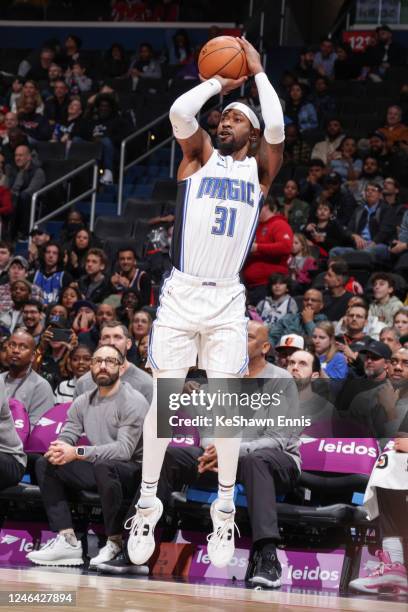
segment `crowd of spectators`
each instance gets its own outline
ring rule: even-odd
[[[335,381],[330,399],[344,410],[350,407],[350,382],[367,381],[396,390],[388,397],[402,422],[408,410],[403,398],[408,380],[408,199],[407,184],[408,152],[407,99],[408,82],[401,80],[385,102],[383,116],[373,113],[373,126],[367,133],[345,127],[336,82],[345,81],[362,87],[387,85],[393,69],[405,61],[404,50],[394,43],[388,26],[378,27],[365,53],[358,57],[347,46],[324,39],[318,51],[305,48],[293,70],[283,74],[280,92],[286,120],[285,162],[260,212],[258,229],[241,277],[247,289],[247,314],[251,322],[249,341],[257,343],[250,356],[250,376],[306,378],[308,390],[314,379]],[[78,470],[58,467],[77,458],[98,466],[87,474],[86,488],[97,489],[102,497],[108,547],[94,565],[114,559],[121,551],[120,527],[124,518],[117,505],[109,508],[112,481],[106,478],[110,459],[121,463],[140,462],[141,424],[152,394],[151,373],[146,362],[149,333],[156,312],[158,290],[169,268],[157,276],[148,255],[141,261],[135,249],[124,245],[109,259],[102,240],[88,229],[85,219],[76,209],[68,212],[61,235],[52,238],[45,226],[34,227],[27,257],[16,254],[11,241],[0,241],[0,367],[7,397],[23,402],[33,428],[53,404],[75,401],[65,429],[35,469],[52,527],[59,532],[58,555],[67,544],[77,561],[82,557],[60,482],[78,488]],[[34,149],[38,141],[49,140],[70,144],[77,139],[98,139],[103,145],[104,182],[113,181],[115,151],[126,131],[128,116],[119,110],[114,90],[93,95],[94,78],[82,58],[81,41],[73,34],[66,39],[63,53],[50,46],[24,60],[8,91],[3,92],[4,128],[2,145],[4,205],[14,209],[9,238],[27,235],[27,212],[31,194],[47,180]],[[141,79],[160,79],[163,65],[146,42],[130,61],[120,44],[112,45],[105,68],[110,78],[127,80],[131,91]],[[185,484],[195,482],[200,472],[217,470],[211,444],[190,456]],[[179,67],[194,66],[195,55],[184,32],[177,33],[167,59]],[[289,461],[282,489],[297,480],[300,472],[297,440]],[[116,478],[128,494],[137,471],[117,466]],[[249,459],[241,464],[240,480],[249,488],[256,466]],[[121,408],[113,424],[104,387],[111,389]],[[78,457],[74,448],[84,430],[91,441],[90,449]],[[90,416],[101,402],[108,420],[97,429]],[[266,509],[249,505],[253,531],[266,518],[256,515]],[[169,215],[156,223],[170,239],[174,216]],[[255,536],[268,546],[278,538],[275,515],[270,535]],[[220,113],[214,110],[205,122],[213,139]],[[244,97],[255,109],[260,104],[252,84]],[[172,450],[167,458],[168,466],[186,460]],[[16,453],[15,475],[21,477],[22,453]],[[365,426],[371,425],[370,417],[359,414]],[[274,362],[280,371],[264,370]],[[139,411],[132,416],[131,401]],[[8,445],[16,450],[14,438]],[[162,255],[168,261],[168,247]]]

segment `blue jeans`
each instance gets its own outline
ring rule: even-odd
[[[102,164],[104,169],[111,170],[113,173],[114,162],[115,148],[112,141],[109,137],[104,137],[99,140],[102,146]],[[81,143],[82,142],[87,142],[82,137],[75,136],[72,140],[73,144],[75,142]],[[68,156],[68,150],[66,154]]]
[[[115,149],[112,140],[108,137],[103,137],[100,141],[102,145],[102,161],[104,169],[107,169],[113,171],[114,159]]]
[[[383,262],[390,260],[389,246],[381,243],[372,245],[364,249],[357,250],[356,248],[352,247],[335,247],[330,250],[329,255],[331,257],[341,257],[347,253],[360,252],[369,254],[373,259]]]

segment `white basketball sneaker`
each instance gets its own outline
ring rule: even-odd
[[[114,559],[118,554],[121,550],[121,547],[114,542],[108,539],[105,546],[99,550],[98,555],[90,559],[89,568],[96,568],[99,564],[108,562]]]
[[[235,524],[234,520],[235,516],[235,510],[229,513],[223,512],[217,509],[215,500],[212,504],[210,510],[214,531],[207,536],[208,545],[207,546],[208,555],[213,565],[220,568],[227,566],[234,554],[235,547],[234,536],[235,527],[240,536],[238,528]]]
[[[57,537],[49,542],[38,551],[33,551],[27,554],[26,557],[35,564],[46,566],[78,566],[83,565],[83,554],[81,541],[75,545],[71,545],[62,534],[58,534]]]
[[[382,592],[403,593],[408,593],[407,571],[403,565],[399,563],[393,563],[386,552],[380,550],[375,553],[380,562],[368,576],[363,578],[358,578],[350,582],[349,589],[359,592],[377,594]]]
[[[136,505],[136,514],[127,520],[124,527],[130,531],[127,547],[129,557],[132,563],[136,565],[142,565],[146,563],[153,553],[155,549],[154,529],[162,514],[163,510],[162,502],[156,497],[154,506],[147,508],[141,508]]]

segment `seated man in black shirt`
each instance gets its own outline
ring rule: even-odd
[[[108,265],[108,260],[103,250],[98,248],[90,248],[87,254],[85,265],[86,275],[82,276],[79,281],[79,289],[86,299],[96,304],[100,303],[109,295],[114,291],[109,279],[105,274],[106,269]]]
[[[344,260],[338,259],[329,263],[328,269],[325,275],[325,283],[327,288],[323,295],[324,299],[324,305],[323,312],[330,321],[339,321],[344,315],[348,307],[348,303],[353,294],[345,289],[349,277],[349,273],[347,264]]]

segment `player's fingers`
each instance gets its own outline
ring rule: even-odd
[[[247,76],[243,76],[236,80],[237,86],[239,86],[245,83],[248,79],[248,77]]]

